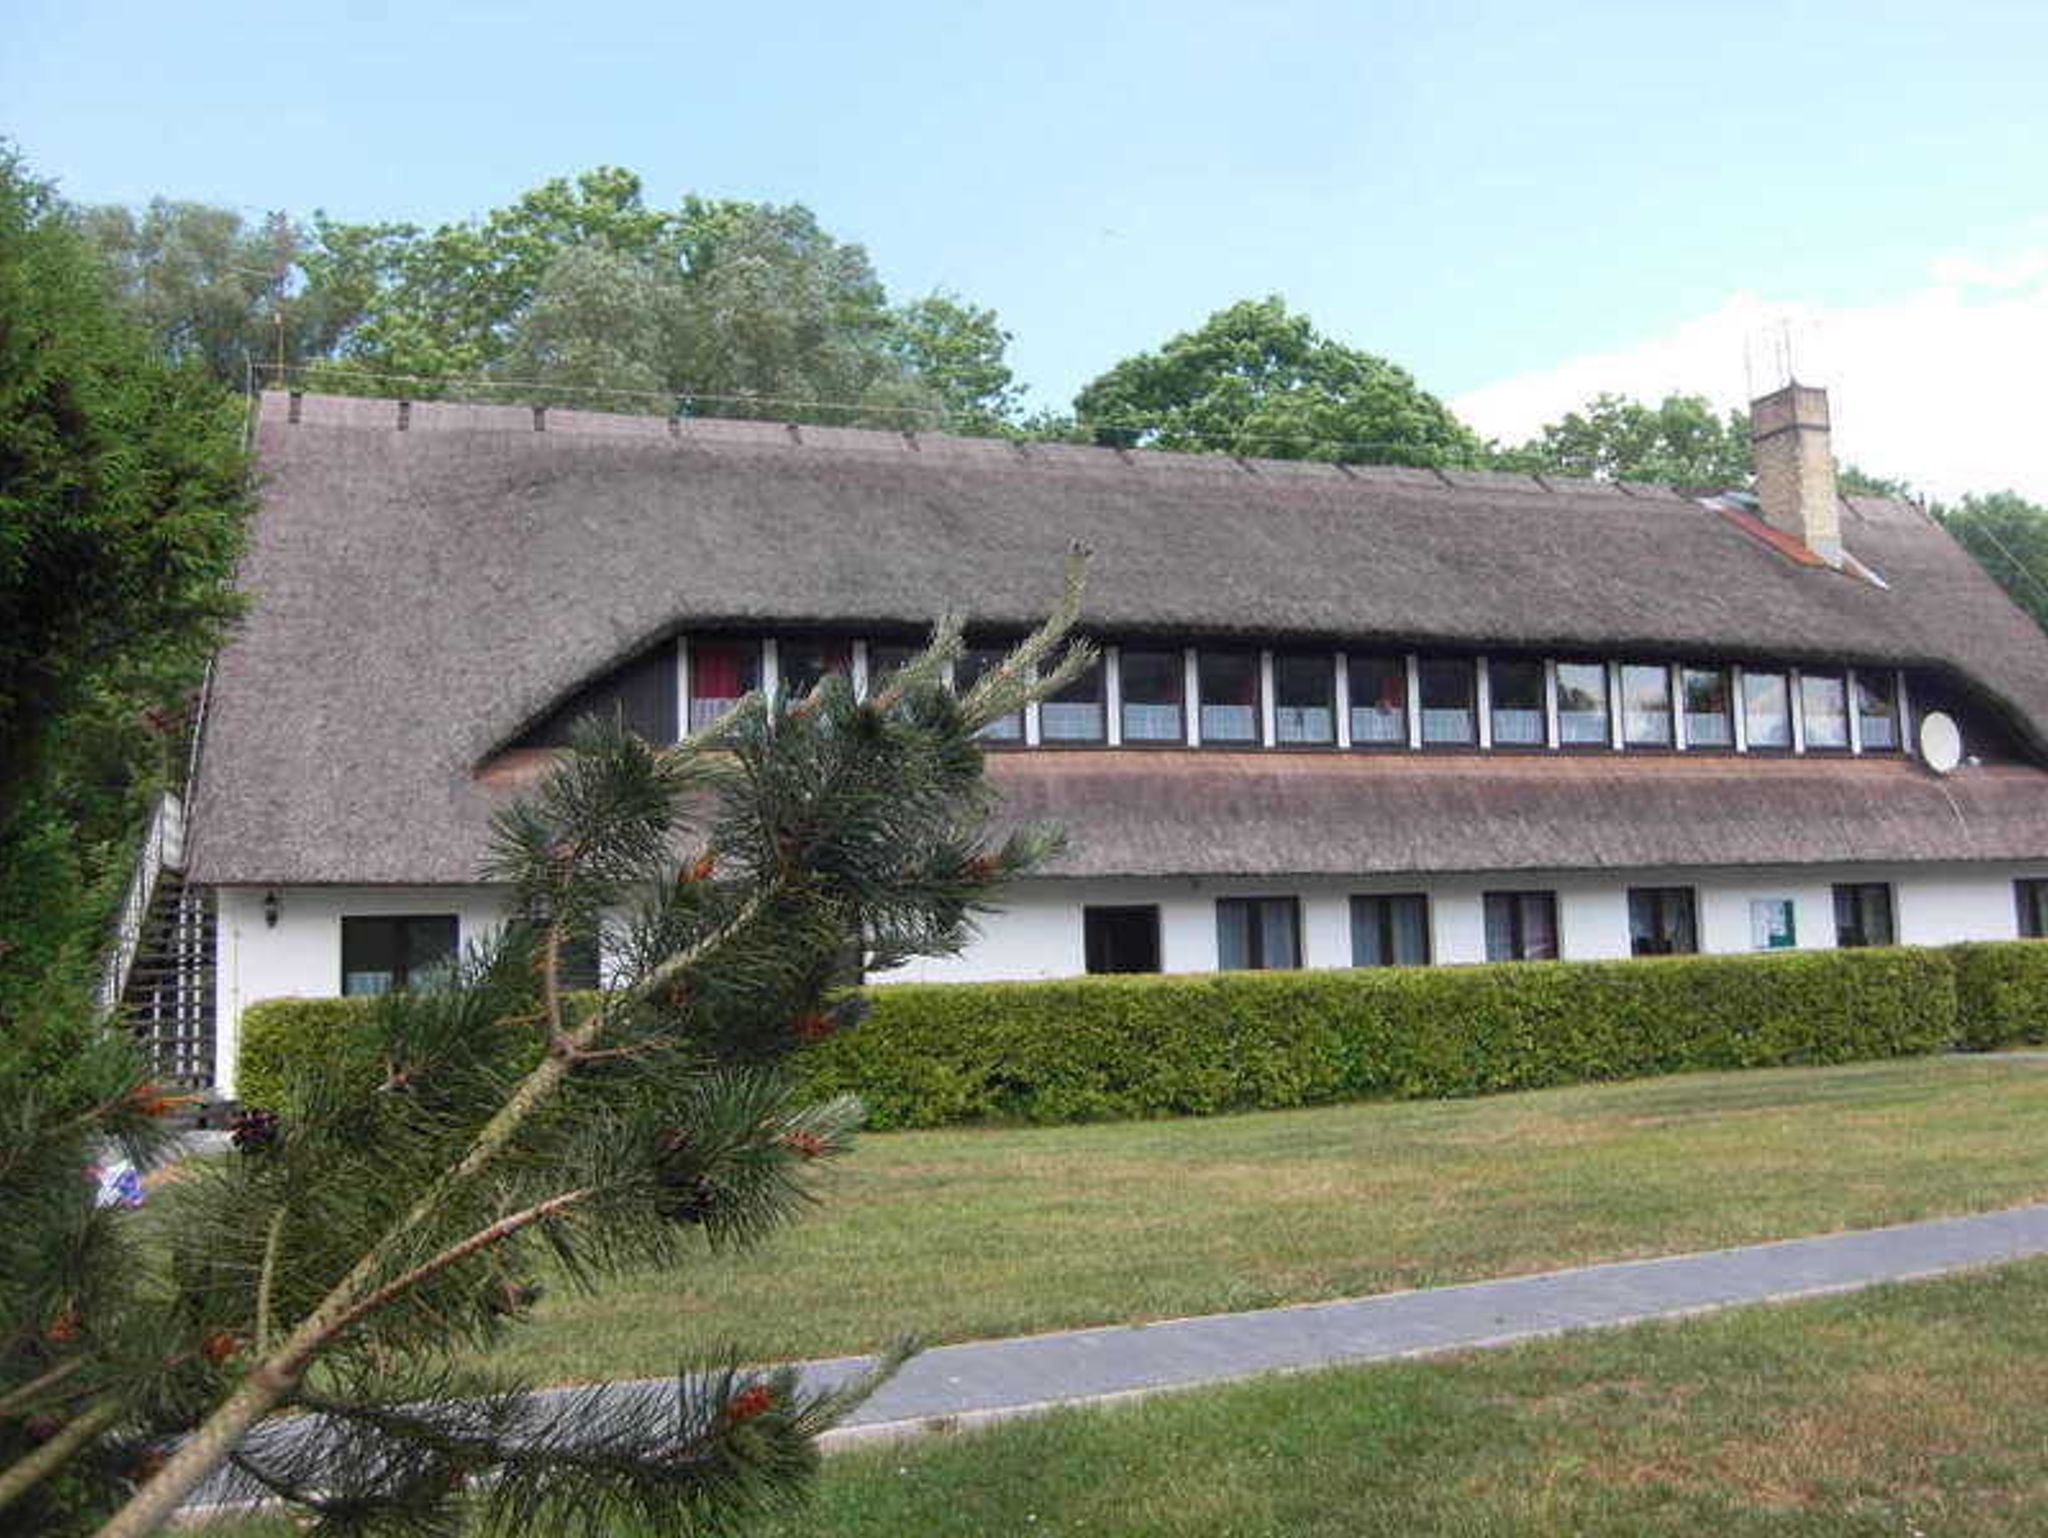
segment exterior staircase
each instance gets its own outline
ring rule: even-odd
[[[160,797],[131,882],[102,975],[99,1003],[103,1011],[118,1016],[135,1032],[162,1088],[203,1095],[213,1088],[215,1053],[215,970],[216,922],[212,891],[188,885],[183,878],[184,815],[181,798],[168,793]]]

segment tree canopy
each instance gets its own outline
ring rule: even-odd
[[[1581,409],[1543,427],[1537,437],[1495,456],[1500,467],[1604,480],[1628,480],[1698,487],[1732,488],[1748,484],[1751,473],[1748,419],[1741,411],[1719,416],[1703,396],[1671,394],[1656,406],[1604,392]]]
[[[2048,630],[2048,509],[2008,490],[1985,494],[1966,494],[1956,506],[1936,508],[1936,515],[1950,533],[2036,622]]]
[[[1164,449],[1365,463],[1466,466],[1480,460],[1479,439],[1405,370],[1385,359],[1322,336],[1307,316],[1291,312],[1280,297],[1232,304],[1156,350],[1124,359],[1085,387],[1074,400],[1078,427],[1099,442]]]

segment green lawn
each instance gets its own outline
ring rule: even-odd
[[[1600,1260],[1698,1249],[1994,1208],[2048,1196],[2048,1063],[1961,1059],[1678,1077],[1465,1101],[1367,1105],[1219,1118],[1058,1128],[872,1135],[834,1178],[824,1206],[789,1233],[745,1257],[701,1257],[676,1273],[643,1275],[588,1299],[557,1288],[500,1360],[552,1381],[666,1373],[686,1350],[720,1342],[756,1359],[861,1350],[909,1329],[939,1341],[1202,1313],[1454,1282]]]
[[[971,1434],[849,1451],[827,1461],[814,1504],[763,1538],[944,1538],[948,1535],[1113,1534],[1123,1538],[1357,1538],[1361,1535],[1613,1535],[1714,1533],[1717,1537],[2039,1535],[2048,1522],[2048,1262],[2031,1262],[1977,1275],[1440,1359],[1283,1378],[1010,1424]]]

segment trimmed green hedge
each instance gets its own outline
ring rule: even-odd
[[[1423,968],[1078,978],[1059,982],[891,986],[873,990],[874,1012],[858,1030],[810,1050],[805,1068],[819,1091],[856,1093],[868,1102],[874,1127],[930,1126],[984,1120],[1058,1122],[1289,1107],[1347,1100],[1448,1097],[1696,1069],[1841,1062],[1942,1050],[1956,1037],[1954,967],[1940,950],[1896,949]]]
[[[805,1050],[799,1065],[816,1092],[860,1094],[876,1128],[1000,1120],[1047,1123],[1287,1107],[1348,1100],[1447,1097],[1696,1069],[1846,1062],[2023,1039],[2048,1030],[2048,948],[1990,944],[1945,951],[1909,948],[1454,967],[1079,978],[1057,982],[888,986],[872,989],[873,1013],[858,1030]],[[270,1000],[244,1012],[237,1092],[246,1103],[279,1103],[285,1065],[295,1052],[350,1052],[351,1023],[364,1018],[365,1000]],[[1969,1024],[1958,1030],[1959,968],[1973,977]]]
[[[243,1104],[278,1108],[286,1104],[285,1080],[290,1061],[318,1051],[348,1061],[350,1071],[359,1071],[367,1082],[380,1081],[385,1071],[370,1049],[368,1036],[356,1029],[369,1015],[376,1001],[365,997],[344,998],[276,998],[252,1004],[242,1014],[237,1056],[235,1098]],[[522,1031],[508,1039],[505,1065],[522,1069],[539,1060],[540,1042],[532,1031]]]
[[[2036,941],[1964,943],[1948,947],[1956,972],[1959,1043],[1968,1049],[1989,1050],[2011,1045],[2048,1043],[2048,944]]]

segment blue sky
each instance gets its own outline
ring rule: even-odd
[[[1573,403],[1588,383],[1742,394],[1745,343],[1795,330],[1803,372],[1830,372],[1852,457],[1950,492],[1995,481],[2048,491],[2048,473],[2004,417],[1961,406],[1988,373],[2026,390],[2048,327],[2048,5],[1843,3],[1263,4],[807,4],[127,4],[12,0],[0,76],[0,129],[76,199],[136,202],[156,193],[262,208],[434,221],[482,211],[545,177],[608,162],[637,169],[656,201],[693,191],[809,203],[836,235],[864,242],[899,296],[941,287],[997,309],[1016,337],[1012,361],[1041,402],[1061,403],[1098,370],[1242,296],[1278,291],[1341,339],[1397,359],[1489,431],[1517,432]]]

